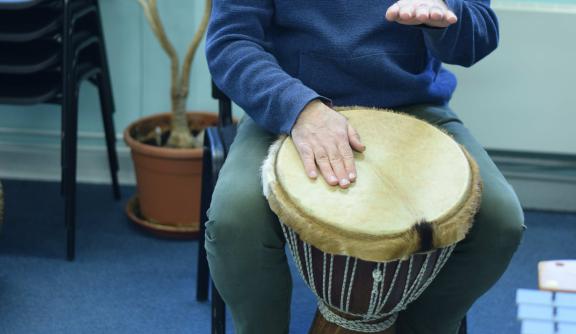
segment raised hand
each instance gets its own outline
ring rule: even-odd
[[[418,25],[422,24],[434,27],[444,28],[457,22],[457,17],[447,6],[443,0],[401,0],[390,6],[386,13],[386,20],[407,25]]]
[[[353,150],[362,151],[366,148],[361,142],[357,133],[348,122],[346,118],[317,99],[308,104],[299,116],[291,132],[291,136],[302,160],[307,175],[311,178],[317,178],[317,166],[327,183],[334,186],[338,185],[342,188],[347,188],[356,178],[356,171],[354,161]]]

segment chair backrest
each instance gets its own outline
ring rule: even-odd
[[[218,123],[219,127],[225,127],[232,124],[232,106],[230,98],[223,93],[216,84],[212,80],[212,97],[219,101],[219,121]]]

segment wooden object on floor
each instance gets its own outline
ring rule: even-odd
[[[559,292],[576,292],[576,260],[554,260],[552,261],[540,261],[538,264],[538,281],[539,289],[543,290]]]
[[[345,329],[327,321],[321,314],[318,310],[317,310],[312,324],[308,334],[360,334],[361,332],[354,331]],[[384,331],[378,332],[375,334],[396,334],[395,326],[393,326]]]

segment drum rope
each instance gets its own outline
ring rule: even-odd
[[[428,267],[429,257],[430,254],[427,254],[425,260],[413,282],[410,287],[407,293],[404,294],[401,300],[398,304],[393,311],[398,312],[406,308],[407,305],[416,298],[424,291],[420,289],[421,285],[427,282],[421,283],[423,277]],[[409,274],[406,285],[410,284],[409,283],[410,277],[410,272]],[[434,279],[433,275],[430,281]]]
[[[330,254],[331,259],[330,260],[330,266],[328,284],[329,284],[328,289],[328,302],[331,306],[332,302],[332,280],[333,276],[334,260],[334,255],[332,254]]]
[[[379,299],[377,303],[379,305],[381,305],[381,307],[378,307],[378,313],[382,311],[380,310],[384,307],[385,303],[385,301],[383,304],[384,293],[384,289],[387,272],[387,265],[388,263],[384,262],[386,263],[383,263],[382,275],[382,279],[380,284]]]
[[[329,307],[325,305],[322,301],[319,301],[318,308],[323,317],[328,321],[341,327],[349,330],[367,333],[374,333],[383,331],[387,329],[393,325],[396,320],[398,314],[393,314],[388,317],[384,320],[380,322],[376,323],[364,323],[367,321],[372,321],[375,319],[357,320],[350,320],[342,317],[338,315],[331,311]]]
[[[432,273],[428,279],[421,285],[414,295],[413,295],[408,299],[407,304],[411,303],[413,301],[421,295],[424,291],[432,282],[439,272],[439,271],[444,265],[446,261],[445,261],[449,256],[453,249],[453,245],[448,247],[441,250],[439,255],[434,264],[434,267]]]
[[[294,257],[296,266],[301,275],[318,300],[318,308],[323,317],[328,321],[346,329],[360,332],[371,333],[383,331],[393,325],[399,312],[422,293],[434,279],[447,261],[456,245],[454,245],[441,249],[433,267],[431,275],[422,284],[422,279],[430,265],[430,253],[428,253],[421,268],[411,284],[410,279],[413,269],[413,256],[407,261],[399,261],[395,269],[388,291],[384,292],[387,263],[377,263],[377,267],[373,272],[373,284],[367,314],[358,314],[349,312],[350,303],[358,259],[354,258],[350,280],[347,285],[350,257],[346,257],[346,263],[344,271],[343,288],[341,292],[339,309],[331,303],[332,287],[332,281],[334,269],[334,255],[329,253],[330,263],[327,271],[327,256],[323,254],[322,287],[324,298],[320,297],[315,285],[313,267],[312,245],[302,241],[304,263],[302,263],[298,246],[299,238],[296,233],[285,225],[281,224],[288,246]],[[396,285],[398,277],[404,262],[408,262],[408,273],[407,280],[404,286],[401,299],[398,303],[390,312],[382,313]],[[335,313],[332,309],[352,317],[360,317],[363,319],[350,320]],[[328,291],[326,291],[326,271],[328,275]],[[346,304],[344,305],[343,298],[346,293]],[[307,275],[303,274],[305,265]],[[366,322],[380,321],[375,323]]]
[[[416,295],[418,291],[420,286],[426,282],[422,283],[422,280],[426,272],[431,265],[430,262],[431,253],[427,253],[424,262],[420,271],[416,279],[417,281],[415,285],[414,286],[414,290],[416,290]]]
[[[370,294],[370,298],[367,312],[365,318],[370,318],[374,315],[374,311],[378,302],[379,297],[378,293],[379,293],[378,285],[379,286],[381,282],[381,263],[377,263],[376,268],[373,270],[372,275],[373,280],[372,281],[372,288]]]
[[[346,303],[346,309],[345,307],[346,312],[349,312],[349,308],[351,296],[351,293],[353,289],[354,284],[354,280],[356,273],[356,271],[358,260],[357,258],[354,258],[354,263],[349,287],[348,292]]]
[[[314,294],[318,296],[318,295],[314,278],[313,264],[312,261],[312,254],[311,245],[307,243],[304,243],[304,252],[307,269],[309,276],[310,287]]]
[[[346,289],[347,285],[346,285],[349,267],[350,257],[348,256],[346,256],[345,267],[344,271],[344,275],[342,285],[340,297],[340,309],[345,310],[344,299],[344,298],[346,294]]]
[[[323,299],[326,300],[326,267],[327,263],[326,258],[327,257],[326,253],[323,253],[323,267],[322,280],[323,280],[322,284],[323,294]]]
[[[408,305],[412,299],[414,295],[419,296],[418,292],[420,287],[423,283],[422,282],[422,278],[427,270],[429,265],[429,263],[430,253],[427,253],[424,261],[412,285],[408,292],[408,301],[402,301],[402,303],[406,302],[406,305]]]
[[[413,257],[410,257],[409,261],[408,262],[408,271],[406,279],[403,290],[401,299],[391,312],[398,312],[406,307],[405,301],[407,297],[408,288],[410,284],[410,278],[412,274],[413,262]]]
[[[428,279],[422,286],[417,293],[416,297],[412,298],[411,301],[417,298],[428,286],[437,275],[442,267],[443,267],[446,261],[452,252],[454,248],[454,246],[450,246],[441,250],[440,254],[437,259],[433,269],[433,271],[431,275],[431,279]]]
[[[387,291],[386,296],[378,310],[378,313],[382,312],[383,307],[385,306],[389,298],[397,280],[403,261],[402,261],[397,264],[394,275],[391,282],[389,286],[388,293]],[[385,313],[382,315],[388,315],[394,313],[392,312],[387,312],[389,313]]]
[[[285,238],[292,253],[296,264],[296,266],[301,276],[301,277],[305,277],[302,266],[300,258],[296,240],[295,239],[295,234],[292,230],[288,230],[288,228],[282,222],[281,225]]]
[[[413,297],[409,299],[408,302],[409,303],[419,297],[423,292],[431,283],[436,277],[439,272],[443,267],[452,253],[456,245],[451,245],[441,250],[437,260],[436,261],[433,271],[429,278],[426,281],[420,288]]]

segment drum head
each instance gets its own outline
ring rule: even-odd
[[[341,112],[358,132],[366,148],[364,153],[354,153],[358,178],[348,189],[330,186],[320,177],[314,181],[308,178],[291,138],[282,139],[271,151],[268,161],[269,178],[264,180],[270,186],[268,198],[272,208],[284,223],[297,231],[302,239],[329,253],[352,255],[368,260],[388,260],[406,257],[416,252],[450,245],[462,239],[469,228],[473,214],[478,206],[480,183],[477,167],[465,150],[447,134],[426,122],[404,114],[372,109],[346,109]],[[362,257],[355,248],[360,247],[364,242],[368,247]],[[369,249],[370,244],[390,244],[378,246],[379,254]],[[422,243],[428,243],[431,247],[425,247]],[[341,242],[326,240],[337,239]]]

